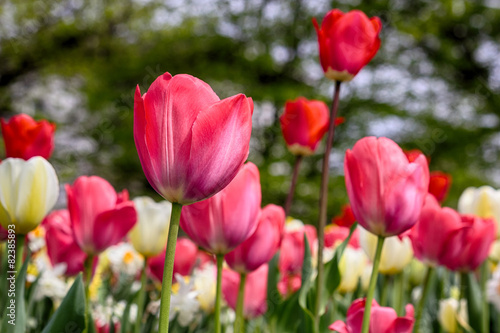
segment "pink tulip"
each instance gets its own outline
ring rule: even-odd
[[[111,185],[105,180],[96,176],[81,176],[74,182],[73,186],[66,184],[68,207],[70,215],[72,228],[77,242],[82,250],[88,254],[94,255],[100,253],[110,246],[119,243],[127,234],[136,222],[137,216],[133,202],[128,200],[128,193],[125,189],[121,193],[117,194]]]
[[[226,187],[236,175],[248,155],[252,123],[253,103],[252,99],[240,94],[221,100],[206,83],[192,76],[183,74],[172,77],[168,72],[156,79],[146,93],[142,97],[138,85],[135,93],[134,116],[134,138],[143,170],[151,186],[168,201],[183,204],[189,204],[208,198]]]
[[[198,254],[198,247],[190,240],[186,238],[178,238],[176,245],[176,249],[174,261],[173,276],[178,273],[184,276],[190,275],[197,262]],[[163,279],[164,268],[166,252],[162,251],[159,255],[153,257],[148,260],[148,265],[151,275],[155,277],[157,280],[162,281]]]
[[[95,320],[95,332],[98,333],[107,333],[111,332],[111,327],[109,322],[104,322],[101,320]],[[121,327],[121,326],[120,322],[114,322],[113,324],[114,328],[113,331],[115,332],[119,332]]]
[[[372,304],[369,331],[371,333],[412,333],[414,322],[414,307],[409,303],[406,307],[406,315],[403,317],[398,317],[396,312],[393,308],[379,306],[377,302],[373,300]],[[352,303],[347,312],[345,323],[339,320],[330,325],[329,329],[341,333],[356,333],[361,332],[363,317],[365,306],[365,299],[357,299]]]
[[[71,227],[70,215],[68,210],[64,209],[54,211],[47,216],[42,223],[46,231],[45,238],[48,255],[53,266],[63,263],[67,265],[65,276],[73,276],[84,270],[84,262],[88,255],[83,251],[80,248],[74,237],[73,231]]]
[[[385,138],[365,137],[357,142],[352,151],[347,149],[344,166],[346,187],[353,212],[360,225],[373,234],[386,237],[400,234],[409,229],[417,222],[428,190],[429,182],[429,172],[426,158],[422,155],[413,162],[409,162],[401,148],[392,140]]]
[[[304,233],[305,233],[309,243],[311,252],[312,253],[314,248],[314,244],[317,240],[317,233],[315,228],[311,225],[304,225],[301,230],[286,231],[283,238],[280,251],[280,256],[278,264],[279,270],[282,274],[300,274],[304,258]]]
[[[334,247],[338,245],[342,242],[348,237],[351,228],[336,225],[332,224],[325,228],[324,240],[324,244],[326,248]],[[355,248],[360,248],[359,239],[359,230],[357,227],[353,232],[348,244]]]
[[[252,235],[257,226],[260,212],[261,196],[260,176],[258,169],[253,163],[249,162],[243,166],[231,183],[219,193],[208,199],[182,208],[180,223],[181,228],[187,233],[194,242],[209,252],[215,254],[227,254]]]
[[[225,260],[232,269],[240,273],[248,273],[254,271],[263,264],[269,262],[280,247],[281,241],[283,235],[285,220],[285,213],[282,207],[270,204],[263,208],[261,212],[257,228],[253,234],[236,248],[225,256]]]
[[[280,293],[285,299],[287,298],[292,294],[299,290],[301,286],[301,275],[302,274],[298,273],[293,275],[289,274],[283,274],[277,285],[277,288]]]
[[[258,269],[247,275],[245,284],[244,297],[243,316],[248,319],[255,318],[263,314],[267,311],[267,291],[268,269],[268,264],[261,265]],[[229,269],[224,269],[222,277],[222,292],[225,299],[228,304],[233,310],[236,308],[237,298],[240,282],[240,274]]]

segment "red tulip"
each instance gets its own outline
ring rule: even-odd
[[[186,238],[178,238],[176,245],[176,249],[174,261],[173,274],[174,278],[176,273],[186,276],[190,275],[197,262],[198,252],[198,247],[190,240]],[[163,281],[163,276],[166,252],[167,251],[162,251],[161,253],[153,257],[148,260],[148,265],[151,275],[160,281]]]
[[[374,299],[372,303],[369,331],[371,333],[412,333],[414,322],[414,309],[412,305],[408,304],[405,309],[407,314],[403,317],[399,317],[394,309],[380,306]],[[357,299],[352,303],[347,312],[345,323],[339,320],[330,325],[329,329],[341,333],[356,333],[361,332],[363,317],[365,306],[365,299]]]
[[[73,186],[66,184],[68,207],[70,214],[72,228],[77,242],[82,250],[88,254],[97,254],[103,251],[110,246],[119,243],[127,234],[137,221],[137,215],[132,201],[128,200],[128,193],[125,189],[121,193],[117,194],[111,185],[105,180],[96,176],[81,176],[74,182]]]
[[[281,276],[281,278],[277,285],[277,288],[281,295],[285,298],[286,298],[300,289],[301,285],[301,274],[295,274],[293,275],[287,274]]]
[[[251,236],[232,251],[225,256],[226,263],[234,270],[240,273],[249,273],[257,269],[263,264],[269,262],[280,247],[281,241],[283,235],[285,220],[285,213],[282,207],[270,204],[263,208],[261,212],[257,228]]]
[[[56,125],[45,120],[36,121],[28,115],[24,114],[20,114],[10,118],[7,123],[4,119],[0,119],[5,147],[6,153],[6,157],[11,157],[20,158],[27,160],[35,156],[40,156],[48,159],[51,155],[54,148],[54,134]]]
[[[339,226],[350,228],[356,221],[356,219],[353,213],[352,209],[350,205],[344,205],[342,208],[342,214],[332,219],[332,224],[335,224]]]
[[[248,319],[251,319],[259,316],[263,314],[267,311],[267,291],[268,269],[268,265],[264,264],[254,271],[247,275],[244,293],[244,297],[243,316]],[[236,308],[237,298],[240,281],[240,274],[234,271],[228,269],[224,269],[222,279],[222,292],[225,299],[228,304],[233,310]]]
[[[337,9],[328,12],[324,18],[320,28],[315,18],[313,20],[317,33],[319,45],[320,61],[326,77],[333,80],[342,81],[350,81],[364,66],[368,64],[378,51],[381,42],[379,36],[382,25],[379,17],[374,17],[370,19],[361,11],[355,10],[345,13]]]
[[[74,234],[71,225],[69,210],[64,209],[54,211],[48,215],[42,223],[46,231],[45,236],[45,240],[47,249],[47,253],[53,266],[63,263],[66,264],[65,276],[73,276],[84,270],[84,262],[87,257],[86,253],[80,249],[80,247],[74,238]]]
[[[452,180],[451,175],[445,173],[440,171],[435,171],[430,173],[429,192],[430,193],[435,196],[438,201],[442,203],[446,198],[448,194],[451,184]]]
[[[350,228],[333,224],[331,224],[325,228],[324,240],[324,244],[325,248],[330,248],[335,246],[339,244],[345,240],[349,236]],[[348,244],[356,248],[360,248],[359,239],[359,230],[357,227],[353,232]]]
[[[314,247],[317,237],[316,229],[311,225],[304,225],[300,230],[285,231],[281,246],[278,265],[279,269],[282,274],[300,274],[302,268],[304,257],[304,234],[306,234],[310,247],[311,252],[313,252]]]
[[[285,105],[285,110],[283,114],[280,118],[281,127],[283,135],[289,150],[296,155],[301,155],[305,156],[313,154],[323,136],[327,132],[329,124],[329,109],[325,103],[317,100],[308,100],[302,96],[293,101],[287,101]]]
[[[111,332],[111,327],[109,322],[105,322],[101,320],[96,320],[94,321],[95,325],[95,332],[98,333],[107,333]],[[114,327],[113,332],[119,332],[121,327],[121,326],[120,322],[114,322],[113,325]]]
[[[147,92],[142,97],[138,86],[135,93],[134,116],[134,140],[145,175],[152,187],[168,201],[184,204],[188,204],[206,199],[226,187],[235,176],[248,156],[252,123],[253,101],[241,94],[220,100],[208,84],[192,76],[183,74],[172,77],[169,73],[165,73],[154,81]]]
[[[190,237],[194,242],[209,252],[215,254],[227,254],[252,235],[257,226],[260,212],[261,196],[260,176],[258,169],[253,163],[249,162],[243,166],[231,183],[219,193],[209,199],[183,207],[180,220],[180,226]]]
[[[389,139],[385,138],[366,137],[358,141],[354,146],[353,151],[347,149],[344,166],[346,187],[353,212],[359,224],[371,233],[382,236],[391,236],[400,234],[409,229],[417,222],[428,190],[429,182],[429,172],[426,158],[422,155],[413,162],[409,162],[402,150],[396,143]]]

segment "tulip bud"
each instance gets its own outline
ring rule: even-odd
[[[157,203],[149,197],[138,197],[133,200],[137,214],[137,223],[129,233],[130,241],[136,250],[145,257],[150,257],[158,255],[165,247],[167,242],[172,205],[169,201],[164,201]]]
[[[186,238],[179,238],[176,244],[176,248],[173,271],[173,275],[179,274],[183,276],[188,276],[192,273],[193,269],[197,262],[198,248],[192,241]],[[163,281],[164,268],[166,252],[162,250],[157,256],[151,257],[148,261],[148,266],[151,274],[159,281]]]
[[[339,292],[342,293],[354,292],[363,273],[367,264],[368,260],[365,254],[362,249],[357,249],[350,246],[347,246],[344,251],[339,263],[339,268],[341,279],[338,289]]]
[[[447,298],[449,299],[439,300],[438,320],[440,324],[444,331],[448,333],[452,333],[459,332],[460,326],[468,327],[467,302],[464,298],[460,302],[454,298]]]
[[[35,156],[26,161],[15,158],[9,158],[3,161],[0,165],[0,222],[5,229],[9,229],[9,225],[15,225],[15,233],[19,235],[25,235],[32,230],[36,228],[56,203],[59,193],[59,185],[57,176],[54,169],[50,163],[41,157]]]

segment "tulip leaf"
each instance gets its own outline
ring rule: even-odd
[[[336,248],[335,253],[333,257],[325,266],[325,280],[326,288],[328,295],[332,295],[340,284],[341,279],[339,267],[340,260],[346,247],[350,240],[357,226],[357,223],[354,223],[351,227],[348,237]]]
[[[299,305],[308,316],[314,321],[314,316],[312,312],[308,309],[307,304],[307,300],[308,294],[313,284],[311,278],[313,269],[312,264],[312,257],[308,240],[304,232],[304,257],[302,269],[301,286],[299,292]]]
[[[8,282],[7,293],[7,299],[5,311],[2,317],[3,319],[1,330],[2,333],[26,333],[26,324],[25,297],[25,287],[28,263],[29,263],[30,256],[28,254],[23,264],[18,276],[16,277],[14,273],[7,272],[7,279],[15,279],[15,291],[12,292]],[[11,293],[13,293],[14,298],[11,298]]]
[[[84,287],[81,273],[78,276],[57,310],[52,316],[47,325],[42,332],[43,333],[58,332],[75,331],[79,332],[85,330],[85,296]]]
[[[462,273],[461,278],[466,280],[466,293],[467,303],[468,321],[473,331],[477,332],[481,332],[481,294],[480,290],[479,285],[473,273]]]

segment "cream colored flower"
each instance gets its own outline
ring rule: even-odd
[[[129,233],[130,240],[135,249],[145,257],[150,257],[158,255],[165,247],[168,239],[169,225],[172,209],[172,205],[169,201],[156,202],[152,199],[144,196],[133,199],[134,204],[138,215],[137,223]]]
[[[356,249],[350,246],[347,246],[344,251],[339,263],[339,267],[341,278],[340,284],[338,288],[338,292],[344,293],[353,292],[357,287],[358,283],[364,272],[366,266],[368,262],[368,259],[362,249]]]
[[[209,313],[213,312],[215,303],[216,289],[216,269],[214,265],[210,264],[206,264],[202,269],[195,269],[193,276],[194,284],[194,288],[197,293],[197,298],[200,304],[201,309],[206,312]]]
[[[411,240],[407,237],[403,237],[402,241],[398,236],[386,237],[384,243],[382,250],[379,272],[382,274],[386,274],[390,275],[400,273],[411,261],[413,257],[413,250]],[[377,242],[377,237],[359,226],[360,245],[372,262],[375,255]]]
[[[468,187],[462,194],[458,203],[458,211],[462,214],[473,214],[483,218],[494,218],[497,224],[497,238],[500,238],[500,228],[498,228],[500,221],[500,190],[496,190],[489,186],[482,186],[478,188]]]
[[[0,163],[0,222],[6,230],[10,224],[15,225],[15,232],[20,235],[24,235],[36,228],[55,204],[59,194],[59,182],[55,171],[51,164],[40,156],[36,156],[27,161],[15,158],[8,158]]]
[[[459,302],[456,298],[447,298],[449,299],[440,300],[439,303],[438,320],[440,324],[444,331],[450,333],[454,333],[459,331],[459,324],[464,327],[468,327],[467,303],[465,299],[463,299]]]

